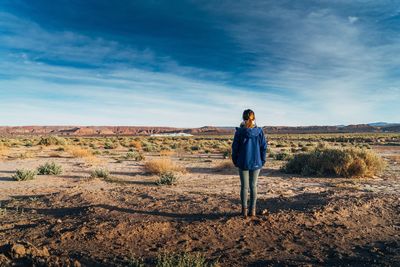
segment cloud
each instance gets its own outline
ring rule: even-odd
[[[284,96],[288,99],[295,99],[310,106],[324,114],[325,120],[315,118],[315,122],[327,124],[340,121],[346,123],[357,122],[366,122],[379,116],[394,120],[399,120],[393,115],[400,110],[389,98],[399,98],[397,91],[382,98],[382,91],[390,92],[389,87],[398,87],[399,81],[395,76],[391,75],[391,71],[400,65],[400,61],[395,55],[400,52],[400,48],[396,43],[400,40],[394,35],[388,38],[377,25],[349,24],[346,16],[336,9],[334,5],[314,8],[305,8],[293,7],[282,2],[255,2],[247,3],[246,13],[241,11],[242,5],[226,3],[221,6],[213,7],[214,12],[229,13],[233,18],[227,21],[240,21],[240,23],[225,23],[225,28],[244,50],[258,55],[258,59],[253,62],[254,66],[245,73],[251,80],[261,88],[274,88],[276,92]],[[384,113],[379,110],[385,103],[391,107],[392,113]],[[385,38],[386,42],[382,42],[381,38]]]
[[[208,16],[210,26],[225,34],[232,46],[222,47],[210,54],[184,49],[180,51],[186,57],[204,58],[204,60],[230,60],[241,63],[239,68],[236,63],[218,70],[194,64],[183,64],[174,53],[163,53],[153,47],[149,40],[148,46],[139,46],[132,42],[91,32],[81,32],[60,28],[46,29],[40,23],[6,12],[0,12],[0,55],[2,59],[0,63],[0,125],[36,124],[147,125],[194,127],[206,125],[238,125],[243,108],[251,108],[256,111],[259,125],[302,125],[358,123],[374,121],[397,121],[400,108],[396,102],[400,97],[398,73],[400,46],[400,37],[394,28],[382,26],[394,13],[385,7],[384,15],[378,18],[358,20],[354,18],[371,16],[371,10],[382,7],[363,5],[363,9],[348,8],[340,1],[336,6],[327,1],[321,1],[312,5],[303,4],[291,5],[284,1],[249,1],[239,2],[224,1],[218,2],[197,3]],[[223,53],[224,47],[229,50],[235,49],[234,53]],[[175,40],[177,45],[187,43]],[[206,41],[217,43],[215,38]],[[238,58],[228,58],[233,54]]]
[[[352,24],[358,21],[359,18],[358,17],[350,16],[348,17],[348,21]]]

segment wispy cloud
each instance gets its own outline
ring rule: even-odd
[[[190,44],[190,39],[178,39],[195,34],[171,33],[170,38],[162,40],[175,43],[176,48],[171,54],[160,48],[159,39],[155,43],[151,36],[152,32],[146,32],[146,36],[121,36],[119,32],[114,34],[101,34],[101,29],[80,31],[67,27],[45,27],[41,23],[0,7],[0,80],[0,125],[38,124],[107,124],[179,126],[183,127],[209,125],[236,125],[244,108],[253,108],[257,113],[258,123],[262,125],[299,125],[357,123],[376,121],[399,121],[400,82],[398,78],[400,29],[393,23],[400,9],[377,3],[362,4],[326,1],[297,3],[269,1],[211,2],[195,3],[201,14],[206,14],[208,18],[202,18],[203,26],[213,28],[209,32],[219,32],[230,41],[218,43],[219,39],[213,35],[192,47],[206,46],[211,42],[217,50],[203,49],[188,51],[187,47],[178,46]],[[202,61],[225,62],[227,58],[232,60],[232,65],[206,64]],[[146,46],[131,41],[142,38],[148,41]],[[381,10],[378,15],[372,10]]]
[[[350,16],[348,17],[348,21],[352,24],[358,21],[358,17]]]

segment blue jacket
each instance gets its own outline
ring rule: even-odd
[[[262,128],[257,127],[251,128],[241,127],[236,129],[232,146],[232,160],[235,166],[241,169],[246,170],[253,170],[260,169],[265,164],[266,158],[267,144]]]

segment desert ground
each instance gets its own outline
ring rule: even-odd
[[[400,266],[400,134],[381,134],[268,135],[269,152],[267,162],[261,172],[258,183],[258,217],[241,218],[240,214],[239,181],[237,170],[230,164],[229,151],[233,136],[151,137],[3,137],[0,157],[0,266],[161,266],[161,255],[197,255],[205,260],[205,264],[196,266],[313,266]],[[368,178],[354,178],[307,176],[289,174],[282,171],[286,154],[301,153],[319,145],[337,147],[361,147],[375,152],[385,160],[386,166],[383,172]],[[33,180],[15,181],[13,177],[17,169],[35,169],[48,162],[54,162],[63,168],[60,175],[37,175]],[[155,160],[165,160],[178,166],[172,173],[178,180],[172,185],[156,184],[161,176],[155,172],[149,172],[146,163]],[[97,177],[92,172],[97,169],[107,170],[109,175]]]

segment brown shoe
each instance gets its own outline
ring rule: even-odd
[[[242,216],[245,218],[247,218],[248,214],[248,209],[246,208],[242,208]]]
[[[255,209],[251,209],[249,214],[251,217],[255,217],[256,215],[256,209],[254,208]]]

